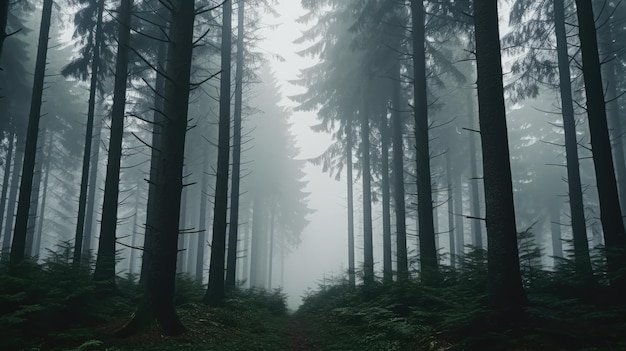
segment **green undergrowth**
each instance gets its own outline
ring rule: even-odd
[[[182,275],[177,277],[175,302],[181,319],[188,331],[182,336],[174,338],[162,337],[156,324],[132,337],[121,339],[114,336],[116,331],[127,321],[140,300],[141,290],[136,276],[132,275],[117,279],[115,293],[104,292],[92,279],[92,265],[88,261],[79,269],[72,267],[71,247],[67,245],[54,252],[42,264],[30,259],[17,266],[0,265],[0,350],[167,350],[285,350],[287,346],[287,317],[286,296],[279,290],[272,291],[239,289],[231,293],[222,306],[216,309],[200,303],[207,288],[190,277]]]
[[[504,314],[490,309],[487,294],[486,252],[474,250],[463,258],[459,268],[442,267],[438,281],[427,286],[414,279],[402,282],[383,283],[378,281],[368,286],[350,287],[345,277],[323,282],[318,289],[307,294],[297,315],[311,323],[318,339],[324,342],[322,350],[578,350],[609,350],[626,349],[626,309],[623,304],[607,303],[606,296],[607,288],[600,284],[589,287],[577,279],[570,260],[563,259],[555,270],[542,269],[539,250],[529,246],[527,250],[521,249],[523,281],[529,298],[529,306],[520,315]],[[601,275],[595,279],[602,281]]]

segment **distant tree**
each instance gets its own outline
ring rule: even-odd
[[[35,158],[37,150],[37,143],[39,132],[39,125],[46,67],[46,62],[53,1],[51,0],[44,0],[42,13],[35,71],[26,140],[23,165],[15,227],[11,249],[10,259],[11,263],[16,264],[24,260],[28,221],[31,197],[31,193],[35,164]]]
[[[483,156],[487,232],[488,240],[488,277],[490,300],[497,308],[505,311],[520,312],[527,301],[522,285],[518,255],[517,238],[507,131],[502,75],[500,39],[499,38],[497,0],[475,0],[474,10],[478,95],[480,128]]]

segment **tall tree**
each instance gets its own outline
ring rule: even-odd
[[[568,52],[565,9],[565,0],[554,0],[554,19],[559,72],[559,83],[565,140],[568,188],[574,250],[574,258],[577,272],[586,279],[591,279],[591,263],[589,253],[582,189],[578,151],[578,142],[576,128],[576,123],[572,95],[571,76]],[[558,205],[554,204],[552,212],[557,211],[554,215],[558,214]]]
[[[110,287],[115,288],[115,268],[117,213],[119,194],[119,179],[122,151],[128,71],[131,19],[133,0],[122,0],[118,12],[119,29],[118,49],[116,61],[113,104],[111,115],[110,137],[108,151],[107,169],[106,173],[100,235],[94,278],[97,281],[106,281]]]
[[[389,142],[390,142],[388,121],[387,114],[387,110],[385,113],[381,115],[380,127],[381,149],[381,176],[382,199],[383,233],[383,273],[385,281],[391,282],[393,278],[392,265],[391,232],[390,198],[389,164]]]
[[[155,318],[165,336],[180,335],[185,329],[177,316],[174,304],[174,297],[176,270],[177,244],[179,232],[179,216],[171,216],[172,213],[180,214],[181,196],[183,185],[183,172],[185,140],[188,125],[187,120],[192,57],[195,8],[195,1],[183,0],[173,0],[169,3],[172,8],[166,69],[164,73],[166,77],[162,113],[164,117],[161,132],[161,149],[158,155],[157,183],[155,187],[156,213],[152,230],[150,244],[144,252],[150,263],[144,278],[144,296],[134,317],[122,332],[129,335]]]
[[[587,103],[587,112],[591,137],[591,144],[600,205],[600,214],[607,253],[608,272],[610,281],[616,292],[623,294],[626,290],[626,274],[623,273],[626,268],[626,235],[622,217],[608,128],[600,61],[598,51],[594,13],[591,0],[576,0],[577,12],[582,59],[583,73]]]
[[[230,140],[231,70],[232,31],[232,0],[226,0],[223,4],[222,19],[221,66],[220,95],[219,135],[218,146],[218,156],[216,178],[213,232],[209,273],[209,282],[204,301],[211,305],[216,305],[222,302],[225,294],[225,282],[224,278],[227,220],[228,194],[228,184]]]
[[[414,91],[414,112],[415,126],[417,186],[418,197],[417,204],[418,208],[420,256],[422,278],[428,280],[430,274],[437,271],[437,254],[435,244],[435,236],[433,218],[433,202],[432,198],[429,138],[428,105],[427,96],[426,65],[425,28],[425,13],[423,0],[411,0],[412,31],[413,49],[413,63],[414,75],[413,79]]]
[[[479,112],[479,120],[483,157],[487,233],[488,239],[488,291],[491,296],[490,300],[499,310],[519,312],[528,301],[522,286],[518,255],[517,238],[513,196],[503,85],[501,58],[501,50],[499,33],[497,0],[475,0],[474,5],[474,14]]]
[[[372,198],[371,175],[370,133],[370,108],[369,103],[370,98],[372,81],[371,77],[365,77],[362,107],[359,113],[359,120],[361,129],[360,152],[360,158],[362,170],[362,181],[363,193],[362,197],[363,205],[363,221],[364,253],[363,270],[364,268],[363,279],[365,284],[373,283],[374,277],[373,233],[372,222]]]
[[[87,198],[89,179],[89,170],[91,158],[96,97],[96,91],[98,84],[98,72],[100,65],[100,48],[103,42],[102,23],[102,18],[104,10],[104,0],[98,0],[96,6],[96,25],[94,37],[93,54],[91,58],[91,72],[90,85],[84,147],[82,164],[78,216],[75,235],[75,242],[73,260],[73,264],[76,266],[80,265],[83,247],[83,240],[85,225],[85,213],[87,202]]]
[[[35,70],[26,140],[23,165],[15,227],[11,248],[10,259],[11,263],[18,263],[23,260],[25,254],[26,236],[27,232],[31,193],[35,164],[35,160],[39,130],[39,125],[46,67],[46,62],[52,11],[53,0],[44,0],[43,4]]]
[[[231,180],[231,202],[228,242],[228,258],[226,276],[226,288],[231,289],[235,287],[237,258],[238,252],[239,203],[240,197],[241,158],[242,106],[243,89],[244,39],[245,0],[238,0],[238,22],[237,45],[235,81],[235,100],[233,124],[233,153],[232,158],[233,162]]]

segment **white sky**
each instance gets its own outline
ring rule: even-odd
[[[307,288],[314,288],[317,282],[331,274],[338,274],[347,267],[346,188],[345,181],[337,182],[321,171],[321,167],[308,164],[305,169],[307,176],[310,208],[317,211],[309,217],[311,223],[302,234],[302,242],[299,248],[287,258],[285,266],[284,288],[289,297],[289,304],[292,309],[301,303],[301,297]],[[310,59],[301,57],[294,53],[304,48],[292,43],[306,27],[295,22],[296,18],[305,13],[298,0],[281,0],[276,9],[280,17],[276,19],[267,18],[269,22],[281,24],[274,31],[265,34],[266,39],[262,49],[283,57],[286,61],[272,60],[271,64],[282,89],[282,93],[284,97],[303,92],[302,88],[289,84],[288,81],[297,78],[300,69],[310,66],[315,62]],[[331,142],[330,135],[312,132],[310,127],[316,123],[316,114],[312,112],[295,112],[292,116],[292,132],[296,137],[301,159],[309,158],[321,154]],[[296,105],[285,97],[282,104],[292,107]]]

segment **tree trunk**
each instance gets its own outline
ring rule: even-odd
[[[35,164],[40,117],[46,65],[46,60],[48,48],[48,43],[53,1],[51,0],[44,0],[43,5],[36,62],[26,140],[22,173],[15,228],[13,235],[13,241],[11,247],[10,259],[11,263],[16,264],[24,260],[30,204],[31,194]]]
[[[235,81],[235,99],[233,129],[233,160],[231,198],[230,223],[229,229],[228,256],[226,279],[226,288],[231,289],[235,288],[236,282],[236,274],[238,238],[239,212],[241,152],[242,107],[243,85],[243,73],[244,33],[244,14],[245,16],[244,0],[238,0],[238,28],[236,66]]]
[[[604,85],[606,88],[606,106],[608,122],[612,144],[612,148],[620,201],[623,221],[626,217],[626,163],[624,151],[622,123],[620,113],[620,107],[618,103],[619,95],[617,89],[619,83],[618,76],[621,77],[618,72],[623,74],[623,66],[620,62],[614,42],[615,38],[611,14],[613,14],[613,8],[609,6],[603,1],[594,2],[595,10],[599,17],[597,22],[602,24],[597,26],[597,34],[598,44],[606,57],[602,61],[602,74]]]
[[[455,203],[454,195],[452,191],[453,187],[452,179],[452,175],[451,156],[449,150],[446,155],[446,169],[447,191],[448,228],[449,240],[450,262],[451,267],[456,267],[456,260],[457,256],[455,234],[455,224],[454,201]]]
[[[488,237],[488,291],[491,303],[502,312],[515,312],[510,315],[510,319],[527,304],[527,299],[521,283],[511,172],[502,77],[501,54],[498,21],[497,0],[476,0],[474,12],[476,49],[478,98],[479,104],[479,116],[483,157],[487,233]]]
[[[8,21],[9,7],[9,0],[0,0],[0,60],[2,56],[4,42],[8,34],[6,31]]]
[[[37,229],[35,233],[35,237],[33,247],[33,256],[39,256],[40,252],[43,233],[43,225],[45,218],[45,213],[47,196],[48,188],[48,182],[50,171],[50,161],[52,153],[53,141],[52,135],[48,139],[48,140],[45,152],[45,159],[41,161],[44,162],[42,169],[45,170],[43,184],[41,204],[39,212],[40,213],[39,218]]]
[[[33,178],[33,185],[31,191],[31,195],[27,229],[26,236],[25,249],[24,251],[27,256],[34,256],[33,252],[35,237],[35,230],[37,225],[38,219],[39,202],[43,168],[44,146],[47,138],[44,125],[42,132],[40,132],[42,140],[42,146],[38,147],[35,160],[35,166]]]
[[[129,258],[129,267],[128,272],[132,275],[135,271],[137,251],[136,246],[137,248],[137,237],[138,233],[137,228],[139,212],[140,202],[140,196],[139,198],[140,191],[140,187],[138,183],[135,192],[135,196],[134,213],[132,226],[130,251]]]
[[[392,113],[393,163],[394,183],[394,203],[396,227],[396,242],[397,268],[398,280],[404,280],[409,278],[408,269],[407,246],[406,223],[405,197],[404,182],[404,153],[403,148],[404,144],[403,133],[402,109],[400,96],[401,92],[401,77],[399,64],[395,69],[396,79],[393,85],[392,100],[393,109]]]
[[[87,202],[87,196],[89,180],[89,173],[93,136],[93,132],[95,109],[96,92],[98,83],[98,70],[100,63],[100,47],[102,44],[102,19],[104,8],[104,0],[98,0],[97,15],[94,49],[92,57],[90,87],[88,105],[87,120],[82,165],[78,212],[77,222],[75,236],[75,243],[73,259],[74,266],[80,265],[81,260],[83,240],[85,229],[85,213]]]
[[[246,282],[248,287],[250,287],[250,277],[249,273],[250,261],[250,241],[251,231],[252,227],[250,223],[252,219],[250,215],[250,209],[246,209],[245,214],[246,212],[244,231],[243,245],[243,249],[244,255],[242,264],[241,279]]]
[[[269,235],[269,243],[268,266],[268,277],[267,281],[268,281],[267,289],[270,290],[272,289],[272,278],[273,268],[274,242],[275,232],[274,234],[275,226],[275,207],[272,203],[270,218]]]
[[[126,98],[126,91],[128,76],[128,67],[130,36],[130,25],[133,0],[122,0],[118,13],[119,27],[118,50],[116,60],[116,67],[113,103],[111,117],[111,127],[105,183],[101,225],[97,259],[93,278],[97,281],[106,281],[110,288],[115,288],[115,259],[117,215],[119,192],[119,177],[121,160]]]
[[[155,201],[154,226],[151,230],[150,246],[143,252],[150,263],[144,279],[144,298],[137,313],[125,330],[126,334],[136,331],[138,327],[145,327],[145,321],[150,321],[155,318],[164,335],[172,336],[181,334],[185,329],[177,316],[174,301],[177,250],[176,246],[179,233],[180,217],[173,214],[180,214],[186,134],[193,44],[194,14],[195,1],[183,0],[170,0],[173,9],[170,27],[166,74],[169,78],[165,83],[162,127],[160,149],[157,162],[158,167],[155,188]]]
[[[416,151],[417,183],[418,198],[417,203],[418,208],[420,253],[422,280],[429,281],[429,275],[437,273],[437,256],[435,244],[435,236],[433,218],[430,160],[427,90],[426,73],[425,32],[425,13],[423,0],[411,0],[413,53],[414,79],[414,108]]]
[[[611,284],[620,296],[626,291],[626,277],[623,273],[626,265],[626,235],[622,218],[608,129],[603,87],[596,35],[594,16],[591,0],[576,0],[581,48],[583,71],[587,101],[587,110],[591,140],[591,144],[599,198],[601,219],[607,252],[608,274]]]
[[[156,185],[158,182],[159,159],[159,155],[161,151],[162,135],[162,127],[165,119],[162,113],[164,110],[164,93],[166,80],[162,72],[165,68],[168,51],[168,43],[164,41],[159,44],[157,60],[158,67],[161,71],[156,73],[155,92],[153,97],[154,111],[152,117],[152,132],[150,170],[148,185],[148,197],[146,209],[146,221],[144,235],[144,249],[140,277],[140,282],[143,282],[144,278],[150,266],[150,255],[146,255],[146,251],[151,247],[152,234],[157,214]],[[163,7],[159,10],[161,15],[159,17],[165,20],[170,18],[170,13]],[[160,39],[166,39],[164,34]],[[165,26],[165,23],[160,24]]]
[[[363,197],[363,218],[364,240],[364,284],[371,284],[374,280],[373,236],[371,196],[371,177],[370,154],[370,132],[368,104],[369,95],[366,92],[364,95],[363,108],[360,114],[361,132],[361,153],[362,175]]]
[[[573,105],[569,60],[567,45],[567,37],[565,23],[564,0],[554,0],[555,26],[555,31],[557,42],[557,48],[560,84],[560,92],[565,139],[566,157],[569,198],[574,249],[574,258],[577,272],[586,279],[592,280],[592,271],[589,251],[582,190],[578,151],[578,142],[576,132],[576,123]]]
[[[215,306],[221,303],[225,294],[225,283],[224,276],[226,235],[227,225],[229,154],[230,130],[231,54],[232,28],[232,0],[226,0],[223,5],[223,18],[221,52],[221,64],[222,70],[220,84],[220,106],[218,152],[215,193],[215,198],[213,232],[209,273],[209,282],[207,291],[204,299],[205,303]]]
[[[9,182],[12,169],[12,161],[15,142],[15,135],[11,132],[8,136],[8,147],[6,155],[4,171],[2,187],[2,193],[0,197],[0,231],[1,233],[3,228],[4,222],[4,216],[6,205],[7,195],[9,188]],[[14,168],[12,172],[15,172]]]
[[[207,239],[206,238],[207,220],[206,220],[209,185],[209,156],[206,152],[203,158],[202,188],[200,196],[200,201],[199,226],[198,224],[199,232],[197,243],[197,251],[195,273],[196,281],[203,284],[205,248]]]
[[[390,283],[393,279],[391,240],[390,198],[389,179],[389,135],[386,111],[381,118],[381,123],[380,127],[381,131],[381,145],[382,151],[381,155],[382,191],[382,200],[383,234],[383,280]]]
[[[15,155],[13,165],[13,170],[7,203],[6,219],[6,223],[4,227],[4,236],[2,250],[2,261],[8,261],[11,244],[12,235],[14,227],[16,201],[19,188],[20,177],[23,163],[24,150],[21,138],[18,133],[16,134],[15,149]]]
[[[354,206],[353,183],[353,153],[352,155],[353,146],[352,113],[347,117],[345,134],[346,133],[346,168],[347,174],[346,178],[347,190],[347,203],[348,211],[347,215],[348,225],[348,278],[350,287],[355,287],[355,277],[356,273],[355,268],[355,256],[354,233]]]
[[[260,267],[261,260],[259,256],[262,237],[261,212],[262,208],[258,197],[253,198],[253,208],[251,230],[251,240],[249,256],[250,256],[250,288],[261,287],[261,274]]]
[[[185,266],[186,245],[185,245],[187,233],[187,226],[186,222],[187,214],[187,190],[183,187],[181,194],[181,201],[179,219],[179,232],[177,242],[177,248],[178,250],[177,255],[176,272],[181,273],[185,272]],[[186,168],[184,165],[183,170],[183,175],[186,174]]]
[[[103,123],[102,116],[99,123],[95,125],[96,129],[93,138],[92,153],[90,165],[90,170],[88,190],[84,229],[82,251],[82,256],[83,261],[89,259],[92,246],[92,241],[95,236],[96,228],[94,219],[96,203],[96,195],[99,164],[99,157],[101,137]]]
[[[473,132],[469,137],[470,169],[470,176],[471,178],[468,185],[470,189],[471,209],[472,222],[471,222],[473,246],[478,249],[483,249],[483,245],[481,224],[480,220],[481,216],[480,204],[479,185],[480,180],[478,174],[478,166],[476,144],[476,139]],[[474,95],[470,93],[467,96],[468,115],[471,128],[475,130],[475,104]]]
[[[457,175],[456,180],[456,184],[454,187],[454,193],[455,199],[454,203],[455,209],[455,227],[456,243],[457,247],[455,251],[459,258],[459,263],[463,262],[461,258],[464,254],[465,246],[464,230],[463,201],[463,178],[460,170],[454,173]]]

